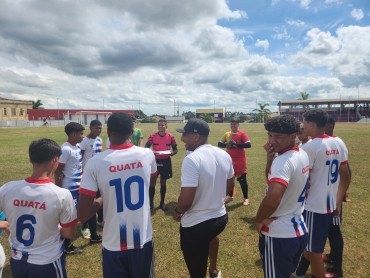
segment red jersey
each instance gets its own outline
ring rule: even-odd
[[[227,144],[232,140],[233,140],[238,144],[243,144],[249,142],[250,142],[250,140],[246,134],[246,133],[239,130],[237,133],[233,133],[230,131],[225,133],[222,137],[220,141],[223,143]],[[245,157],[245,149],[243,148],[236,148],[234,149],[228,149],[226,150],[229,155],[233,158],[236,158]]]
[[[146,144],[153,145],[153,150],[156,151],[165,151],[170,150],[172,145],[172,147],[177,145],[177,143],[173,135],[169,133],[164,134],[166,135],[161,136],[158,132],[153,134],[148,138],[148,140]],[[165,159],[171,156],[168,154],[155,154],[155,158],[158,159]]]

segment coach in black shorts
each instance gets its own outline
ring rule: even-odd
[[[166,181],[172,177],[172,167],[171,160],[170,156],[177,154],[177,143],[173,135],[166,132],[167,126],[166,120],[161,119],[158,123],[158,132],[153,134],[149,137],[145,147],[149,148],[153,145],[153,152],[155,156],[157,164],[157,169],[160,175],[160,179],[161,189],[160,188],[161,197],[160,208],[164,211],[168,210],[164,203],[166,191]],[[154,208],[154,199],[155,191],[156,179],[152,182],[151,182],[149,190],[150,204],[151,209]],[[172,148],[173,151],[171,151],[171,146]]]

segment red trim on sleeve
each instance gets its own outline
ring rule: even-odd
[[[128,143],[128,144],[115,145],[111,145],[109,149],[117,150],[121,150],[128,149],[134,146],[132,143]]]
[[[54,183],[55,182],[51,179],[35,179],[31,177],[29,177],[24,180],[29,183],[40,184],[50,183]]]
[[[312,138],[313,139],[317,138],[321,138],[326,139],[331,137],[325,134],[323,135],[319,135]]]
[[[157,176],[158,172],[157,170],[156,172],[152,173],[151,176]]]
[[[71,222],[63,224],[61,222],[60,225],[62,228],[66,228],[74,225],[78,223],[78,219],[77,218]]]
[[[341,165],[343,165],[348,164],[348,160],[341,162],[340,166]]]
[[[97,192],[90,190],[82,188],[80,188],[79,191],[80,194],[87,195],[87,196],[96,197]]]
[[[268,184],[270,184],[272,182],[277,182],[282,184],[286,187],[288,187],[288,183],[284,180],[279,178],[273,178],[269,180]]]

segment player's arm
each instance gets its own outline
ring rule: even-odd
[[[72,225],[68,227],[61,227],[60,232],[61,237],[64,238],[69,239],[73,239],[75,234],[76,226],[74,223],[73,225]]]
[[[80,222],[83,223],[85,222],[97,213],[97,211],[101,209],[103,206],[103,201],[102,197],[97,198],[96,200],[94,196],[92,196],[80,193],[79,201],[77,211],[77,216]]]
[[[233,190],[235,185],[234,178],[234,177],[230,179],[227,179],[227,186],[226,195],[228,195]]]
[[[176,213],[184,214],[184,213],[190,209],[194,200],[195,195],[197,187],[182,187],[181,190],[180,195],[178,199],[178,205],[177,203]]]
[[[225,143],[221,141],[218,142],[218,147],[222,148],[226,148],[226,143]]]
[[[251,148],[251,142],[247,141],[249,142],[241,143],[237,143],[235,144],[237,148]]]
[[[268,174],[270,170],[274,157],[275,153],[273,150],[272,146],[268,141],[264,144],[264,148],[267,154],[267,159],[266,163],[265,172],[266,179],[268,179]]]
[[[177,154],[178,151],[177,146],[178,145],[172,145],[173,152],[171,153],[171,157],[172,156],[176,154]]]
[[[143,146],[143,138],[141,138],[143,137],[139,138],[138,142],[138,146],[141,147]]]
[[[62,181],[64,177],[63,170],[65,166],[64,164],[59,164],[54,174],[55,184],[60,187],[62,187]]]
[[[0,230],[5,230],[5,231],[9,236],[10,232],[9,229],[10,225],[8,221],[0,221]]]
[[[261,236],[261,231],[263,226],[269,224],[277,218],[269,218],[275,212],[279,205],[284,194],[286,189],[285,185],[279,182],[271,182],[269,185],[268,191],[265,197],[262,201],[258,210],[255,220],[255,222],[258,234]]]
[[[334,217],[339,217],[340,213],[341,205],[344,197],[349,185],[350,181],[350,174],[348,164],[342,164],[339,168],[339,174],[340,178],[337,195],[336,211],[334,213]]]

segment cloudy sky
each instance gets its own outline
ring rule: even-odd
[[[155,0],[65,0],[61,1],[27,0],[2,0],[0,12],[0,97],[27,100],[41,99],[46,108],[121,109],[141,109],[147,114],[174,114],[174,101],[181,111],[218,107],[233,111],[249,112],[255,108],[257,103],[269,103],[274,111],[279,100],[298,99],[300,92],[308,92],[311,99],[326,98],[370,97],[370,0]]]

